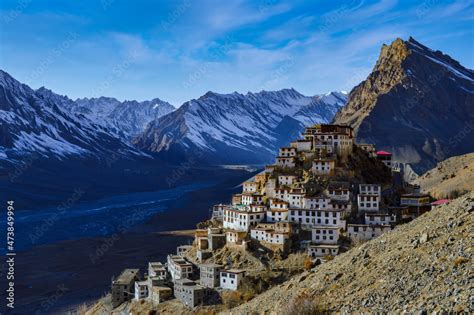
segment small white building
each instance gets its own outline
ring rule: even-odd
[[[168,271],[171,277],[172,281],[179,279],[183,279],[188,278],[192,276],[194,271],[193,268],[194,268],[193,264],[183,257],[176,255],[167,255],[167,263]]]
[[[281,147],[279,150],[279,156],[282,157],[292,157],[296,156],[296,148],[292,147]]]
[[[307,209],[326,209],[330,208],[330,205],[331,199],[323,195],[318,195],[320,196],[308,197],[304,197],[303,200],[302,208]]]
[[[145,280],[141,281],[137,281],[135,282],[134,297],[135,300],[144,299],[148,297],[148,282]]]
[[[327,256],[335,256],[339,254],[339,245],[326,245],[323,244],[319,245],[309,245],[308,250],[308,254],[310,257],[317,258],[323,258]]]
[[[282,168],[294,168],[296,165],[295,158],[293,157],[277,157],[276,164],[278,166]]]
[[[288,199],[289,207],[294,208],[303,208],[303,200],[305,196],[305,194],[304,190],[298,189],[292,189],[288,195]]]
[[[289,186],[296,182],[297,181],[297,177],[293,175],[279,175],[278,177],[278,181],[279,185],[284,185]]]
[[[362,195],[376,195],[381,196],[381,185],[377,184],[360,184],[359,187],[359,194]]]
[[[192,249],[192,245],[181,245],[176,248],[177,255],[180,256],[184,257],[187,252]]]
[[[312,140],[307,140],[299,139],[301,140],[297,140],[290,143],[291,147],[295,148],[298,152],[307,152],[312,150]]]
[[[357,197],[358,209],[359,211],[374,212],[378,212],[379,210],[380,197],[379,195],[375,195],[363,194],[364,195],[359,194]]]
[[[323,158],[315,160],[314,159],[312,166],[312,173],[315,175],[328,175],[332,174],[335,168],[335,159],[331,158]]]
[[[223,204],[217,204],[219,205],[214,205],[212,209],[212,219],[216,219],[220,221],[222,221],[223,217],[224,208],[228,206]]]
[[[272,244],[279,245],[284,245],[290,237],[291,229],[290,225],[287,223],[283,225],[276,223],[261,223],[251,229],[251,239],[262,241]]]
[[[251,211],[251,208],[244,208],[240,209],[224,209],[223,227],[229,229],[248,232],[251,227],[264,220],[266,211]]]
[[[290,189],[288,188],[282,188],[280,187],[275,189],[275,198],[284,201],[289,202],[289,197]]]
[[[268,209],[266,212],[266,218],[268,222],[288,222],[288,214],[289,210],[287,209]]]
[[[237,290],[240,286],[244,277],[245,277],[245,271],[236,269],[228,269],[230,270],[221,271],[220,276],[220,286],[222,289],[229,290]]]
[[[329,183],[328,188],[328,193],[330,198],[334,200],[347,201],[351,200],[350,199],[350,186],[348,182],[334,182],[334,181]]]
[[[247,232],[245,231],[228,230],[225,234],[226,236],[226,242],[227,244],[236,245],[242,245],[242,244],[245,240],[247,236]]]
[[[258,183],[253,181],[247,181],[243,183],[243,193],[256,193],[258,189]]]
[[[329,205],[330,209],[342,211],[347,214],[351,213],[352,208],[352,204],[350,201],[338,200],[331,200]]]
[[[381,235],[386,232],[392,230],[392,225],[380,225],[358,224],[347,224],[347,231],[348,235],[351,239],[358,240],[362,240],[364,241],[372,239]]]
[[[312,228],[312,242],[315,244],[333,244],[331,245],[337,244],[339,239],[340,233],[340,228],[338,227],[320,226],[316,226]]]
[[[149,262],[148,267],[148,276],[153,278],[164,279],[162,280],[166,279],[167,272],[165,266],[160,262]]]
[[[243,205],[262,204],[263,202],[263,195],[255,193],[251,193],[245,192],[242,195],[242,203]]]
[[[365,216],[365,224],[372,225],[380,225],[395,224],[397,220],[396,219],[396,215],[392,215],[387,213],[366,213]]]

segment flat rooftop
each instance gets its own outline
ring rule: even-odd
[[[139,273],[139,269],[126,269],[122,271],[122,272],[119,276],[113,283],[116,284],[130,284],[133,280],[138,274]]]

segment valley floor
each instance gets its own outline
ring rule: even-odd
[[[180,198],[170,201],[166,210],[158,213],[145,222],[123,233],[108,235],[104,237],[89,237],[36,246],[16,254],[16,305],[14,314],[30,314],[38,310],[41,314],[63,314],[83,304],[95,301],[110,289],[111,277],[119,274],[122,269],[131,266],[143,269],[148,262],[164,260],[167,254],[175,251],[177,245],[186,244],[192,241],[187,235],[163,234],[153,232],[195,229],[196,224],[209,216],[208,209],[214,204],[228,199],[237,185],[253,174],[244,171],[231,173],[226,171],[214,178],[216,184],[188,192]],[[6,298],[3,291],[1,297]]]

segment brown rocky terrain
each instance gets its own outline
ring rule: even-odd
[[[398,227],[392,231],[336,257],[331,261],[303,273],[282,284],[271,289],[245,304],[227,312],[233,314],[311,314],[320,311],[363,312],[381,313],[406,311],[412,312],[448,311],[470,313],[474,312],[474,295],[472,261],[474,226],[474,193],[470,192],[447,205],[434,209],[409,223]]]
[[[466,191],[474,191],[474,153],[473,153],[452,157],[437,164],[438,165],[415,180],[413,183],[419,185],[424,192],[429,192],[434,198],[451,198]]]
[[[411,164],[416,173],[422,173],[446,158],[471,152],[474,147],[474,137],[468,135],[474,130],[474,71],[464,67],[455,60],[439,51],[434,51],[411,38],[407,41],[397,38],[391,45],[382,47],[379,59],[368,77],[351,91],[348,102],[336,115],[333,123],[348,124],[355,128],[358,143],[374,143],[378,149],[391,151],[397,161]]]

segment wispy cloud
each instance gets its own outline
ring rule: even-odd
[[[293,87],[306,94],[322,93],[331,90],[348,90],[366,77],[374,65],[382,43],[389,43],[397,37],[406,38],[411,35],[436,49],[446,50],[468,67],[473,67],[472,44],[473,1],[428,0],[419,2],[388,0],[310,1],[289,0],[225,1],[208,0],[198,1],[184,0],[152,2],[144,0],[136,0],[133,6],[119,1],[111,2],[104,11],[100,4],[78,6],[70,2],[61,2],[52,6],[34,0],[23,8],[2,32],[2,63],[7,71],[34,87],[44,85],[60,93],[76,97],[90,96],[101,82],[108,82],[106,94],[123,99],[141,99],[160,97],[178,105],[189,99],[198,97],[210,89],[219,92],[242,92]],[[70,31],[79,34],[73,46],[56,59],[39,80],[30,80],[28,75]],[[116,81],[106,79],[112,70],[124,63],[131,54],[135,57]],[[16,1],[7,2],[0,11],[0,16],[5,16],[15,10]]]

